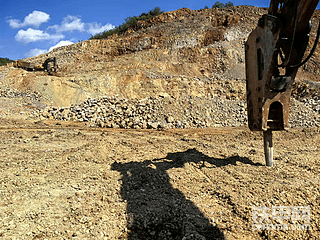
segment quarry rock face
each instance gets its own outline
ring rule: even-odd
[[[59,81],[66,85],[73,83],[82,88],[84,94],[88,97],[112,96],[117,95],[126,99],[136,98],[140,99],[164,93],[176,98],[182,96],[201,96],[214,95],[214,82],[228,80],[237,80],[244,79],[244,56],[243,45],[258,17],[266,11],[255,7],[251,13],[247,12],[245,16],[241,16],[241,12],[245,8],[204,10],[192,10],[183,8],[176,11],[164,13],[147,21],[141,21],[124,33],[112,35],[106,39],[96,40],[89,40],[54,49],[49,53],[30,58],[25,60],[39,64],[47,58],[56,56],[60,74]],[[74,98],[77,100],[70,100],[69,105],[79,103],[85,99]],[[53,99],[53,105],[62,106],[61,102]],[[48,96],[53,98],[49,92]]]
[[[58,71],[56,75],[50,76],[43,72],[28,72],[22,69],[4,68],[0,73],[3,96],[9,91],[24,95],[37,94],[42,98],[27,100],[30,107],[30,118],[37,118],[86,122],[92,126],[128,128],[189,128],[223,126],[239,126],[246,125],[246,112],[244,44],[248,35],[256,25],[258,20],[268,10],[260,8],[244,6],[239,6],[234,8],[220,9],[192,10],[185,8],[163,14],[146,21],[140,21],[125,32],[112,35],[105,39],[83,41],[67,46],[56,48],[49,52],[26,60],[39,65],[49,57],[57,57]],[[306,79],[312,82],[317,79],[317,63],[318,50],[315,56],[302,68],[297,77],[297,89],[292,91],[296,98],[292,102],[291,125],[296,126],[317,126],[319,113],[318,105],[319,87],[314,87],[314,94],[307,97],[300,95]],[[303,112],[307,120],[297,121],[295,117]],[[122,106],[122,102],[128,103],[130,107]],[[315,37],[315,33],[311,31],[311,40]],[[315,12],[314,19],[318,18],[318,12]]]

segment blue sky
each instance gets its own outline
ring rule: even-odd
[[[34,0],[7,0],[0,4],[0,57],[7,57],[12,60],[21,59],[47,52],[55,46],[65,45],[89,39],[91,35],[106,30],[110,29],[123,23],[125,18],[129,16],[139,15],[143,12],[147,12],[157,6],[166,11],[176,10],[183,7],[189,8],[193,10],[202,8],[205,6],[211,7],[216,1],[200,0],[180,0],[174,1],[164,0],[160,1],[156,0],[152,1],[141,0],[131,1],[125,0],[121,1],[69,0],[38,1]],[[267,7],[270,1],[264,0],[259,1],[255,0],[235,0],[233,5],[252,5],[262,7]],[[221,0],[222,4],[228,2]]]

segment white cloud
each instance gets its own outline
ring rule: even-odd
[[[21,24],[22,25],[19,20],[15,19],[8,19],[7,22],[8,22],[10,27],[15,28],[20,28]]]
[[[87,29],[86,31],[91,34],[94,35],[98,33],[105,32],[103,31],[114,29],[112,28],[116,27],[111,24],[107,24],[103,26],[99,23],[93,22],[95,23],[88,23],[87,25]]]
[[[48,28],[51,29],[55,29],[57,33],[66,32],[71,32],[76,30],[79,31],[85,31],[84,27],[85,25],[81,20],[81,19],[75,16],[69,15],[67,17],[63,18],[62,24],[60,25],[55,25]]]
[[[95,22],[89,23],[83,23],[80,17],[69,15],[67,17],[63,18],[61,25],[56,25],[48,27],[48,29],[54,29],[57,33],[68,32],[78,31],[83,32],[87,32],[93,35],[104,31],[112,29],[116,27],[111,24],[101,25],[103,24]]]
[[[41,49],[35,48],[37,49],[32,49],[28,52],[23,55],[27,58],[28,58],[40,55],[41,54],[47,53],[47,50],[43,49]]]
[[[58,47],[65,46],[73,44],[73,42],[68,40],[64,40],[66,41],[61,41],[57,44],[53,46],[49,49],[49,51],[45,49],[37,49],[39,48],[32,49],[23,55],[27,58],[33,57],[42,54],[49,52]]]
[[[35,10],[24,18],[24,22],[21,23],[21,21],[17,19],[8,19],[7,21],[12,28],[22,28],[28,26],[33,26],[37,28],[43,23],[45,23],[49,21],[50,17],[50,15],[44,12],[38,11]]]
[[[19,30],[15,37],[16,40],[24,43],[28,43],[33,42],[47,40],[51,40],[54,42],[56,42],[64,38],[65,36],[61,34],[51,34],[44,32],[41,30],[37,30],[29,28],[26,30]]]
[[[51,47],[49,50],[49,52],[58,47],[65,46],[73,44],[73,42],[71,41],[65,40],[67,41],[61,41],[57,44],[56,45]]]

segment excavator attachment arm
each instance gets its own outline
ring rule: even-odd
[[[272,0],[267,14],[260,19],[256,28],[249,36],[245,45],[246,63],[246,77],[248,120],[249,128],[253,131],[264,131],[265,151],[267,165],[272,166],[272,131],[286,130],[289,126],[289,112],[291,89],[298,69],[302,64],[302,60],[308,44],[309,39],[310,25],[310,19],[319,1],[320,0]]]
[[[57,57],[52,57],[54,58],[50,58],[46,59],[42,65],[44,69],[45,70],[50,73],[51,72],[56,72],[57,67],[56,58]],[[50,65],[51,61],[53,64],[53,66]]]

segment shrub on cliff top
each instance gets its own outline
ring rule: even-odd
[[[229,8],[234,7],[234,4],[230,1],[229,0],[226,4],[219,2],[221,1],[217,1],[212,7],[213,8]]]

